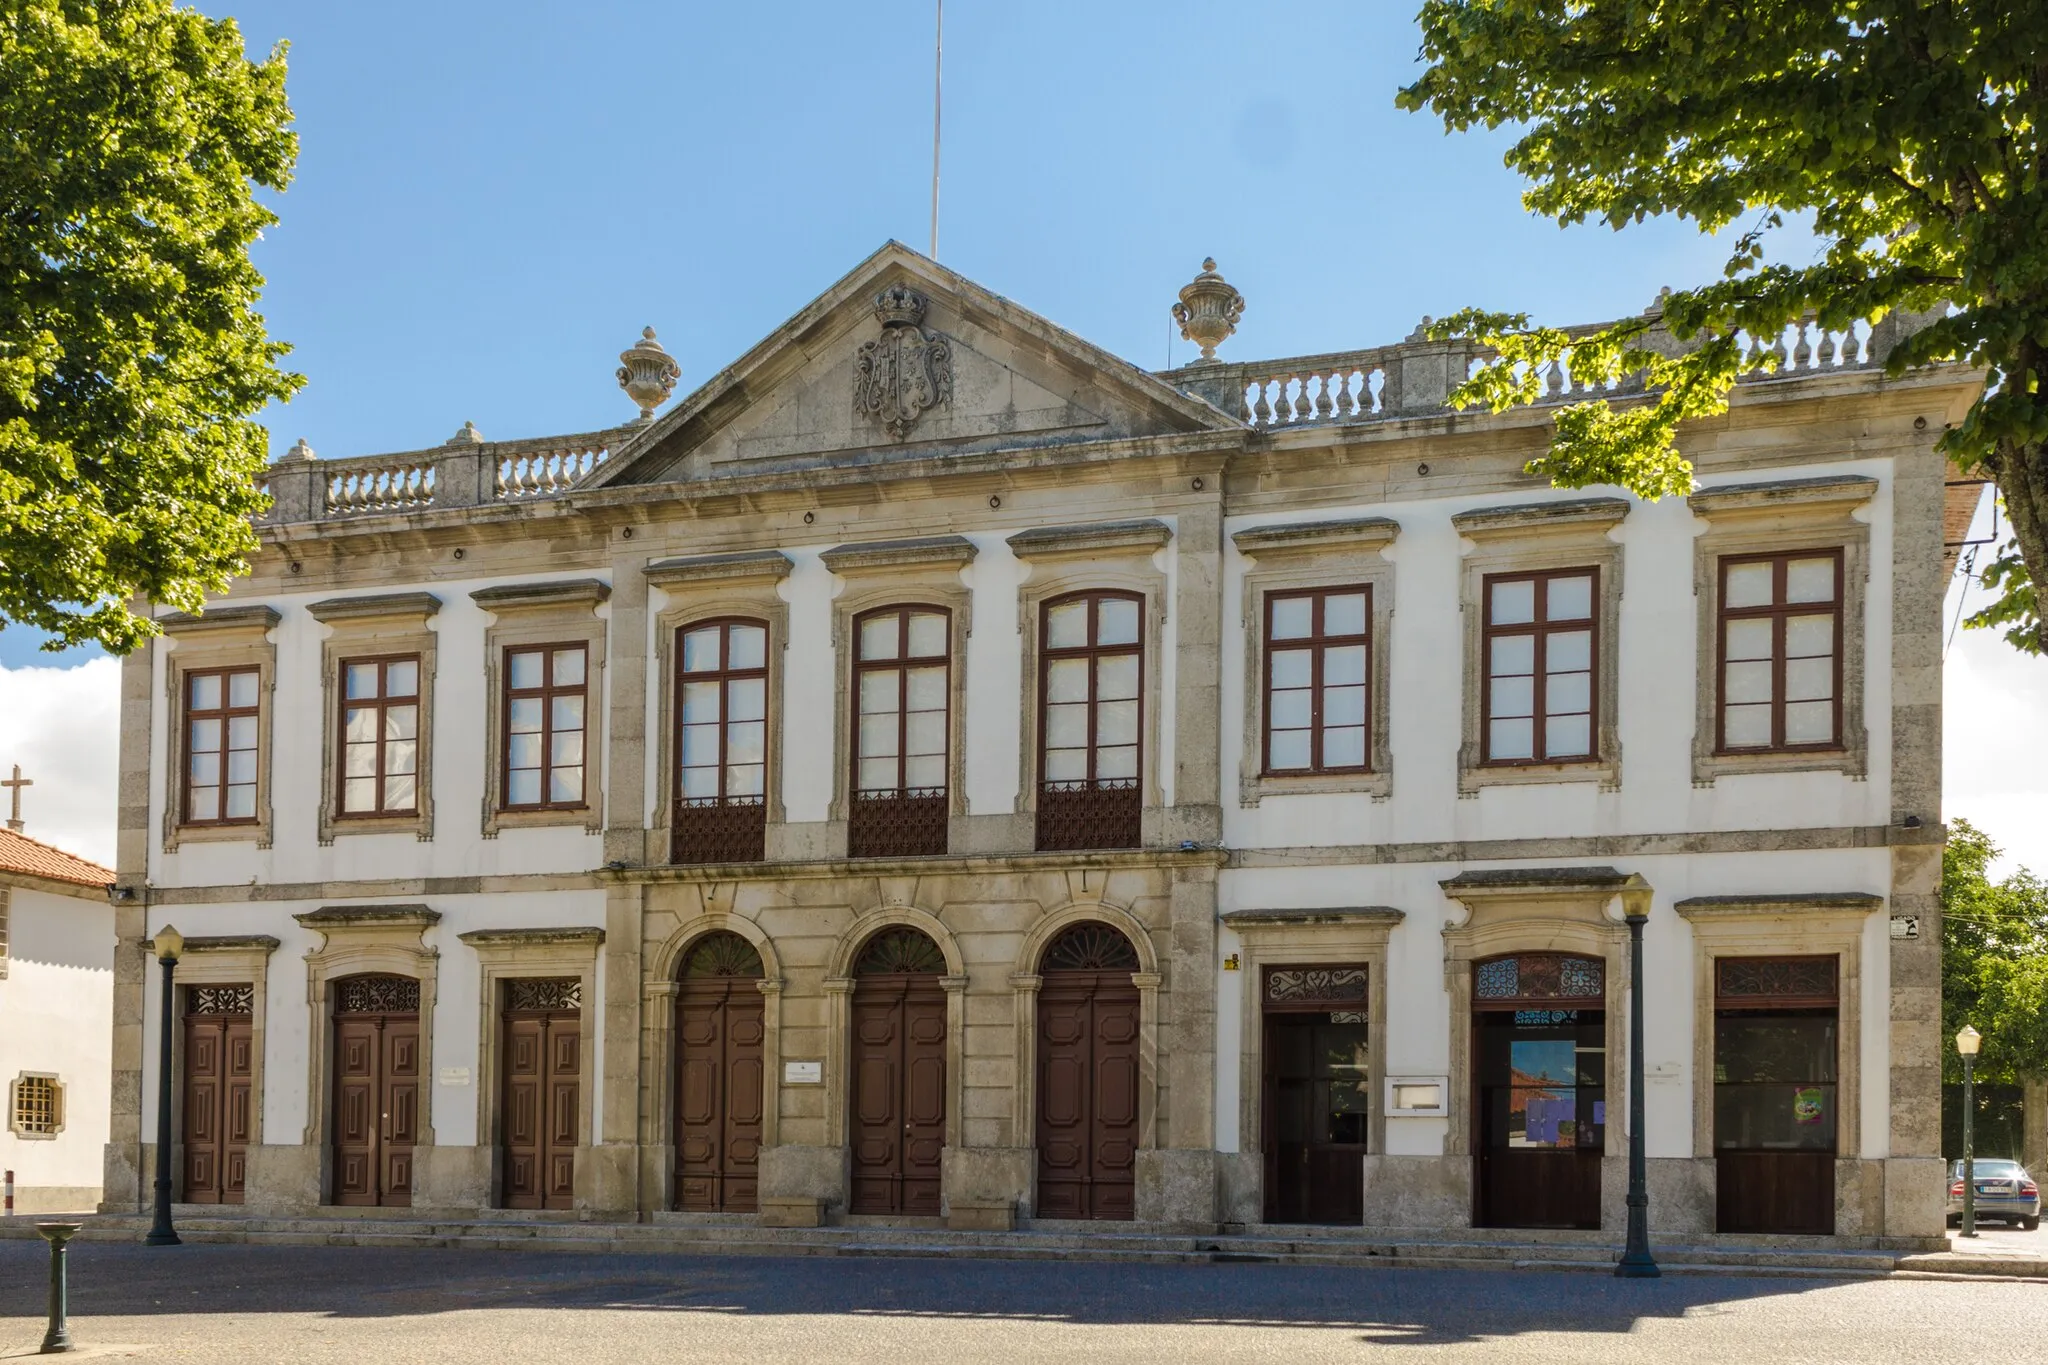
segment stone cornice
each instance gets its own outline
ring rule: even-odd
[[[1125,549],[1152,551],[1164,546],[1171,539],[1171,528],[1156,518],[1024,530],[1012,535],[1006,540],[1016,557],[1023,560],[1066,555],[1098,553]]]
[[[594,947],[604,942],[605,932],[602,928],[569,926],[565,927],[475,930],[458,934],[461,941],[472,946],[509,945],[535,945],[581,943]]]
[[[839,859],[746,863],[608,866],[597,874],[599,882],[629,884],[740,882],[888,876],[946,876],[1088,868],[1131,869],[1182,867],[1224,867],[1229,855],[1217,849],[1172,850],[1162,849],[1037,853],[958,855],[893,859]]]
[[[930,564],[966,565],[976,557],[978,547],[964,536],[946,535],[933,537],[846,544],[825,551],[821,557],[826,567],[837,575],[867,570]]]
[[[1455,898],[1473,895],[1553,894],[1579,892],[1617,892],[1633,885],[1635,878],[1610,866],[1592,866],[1468,871],[1438,883],[1446,893]]]
[[[1688,921],[1731,919],[1767,918],[1787,915],[1868,914],[1883,908],[1886,898],[1872,893],[1841,892],[1837,893],[1790,893],[1693,897],[1675,902],[1674,910]]]
[[[595,578],[576,579],[499,585],[474,591],[469,595],[477,605],[494,612],[526,608],[583,605],[594,607],[609,597],[611,589],[607,583]]]
[[[1374,549],[1390,544],[1400,533],[1400,522],[1385,517],[1363,517],[1250,527],[1233,533],[1232,540],[1240,552],[1257,559],[1285,553],[1317,551],[1336,548]]]
[[[778,581],[787,577],[793,568],[793,561],[779,550],[764,550],[669,558],[655,561],[645,567],[644,574],[648,583],[664,586],[677,584],[766,578]]]
[[[325,623],[348,620],[402,617],[417,617],[423,620],[437,614],[441,605],[440,599],[431,593],[421,591],[328,599],[310,604],[306,609],[316,620]]]
[[[331,928],[355,926],[416,926],[423,929],[437,924],[442,918],[441,913],[423,905],[375,905],[331,907],[293,915],[294,920],[304,927],[324,931]]]
[[[1470,510],[1452,516],[1452,525],[1467,538],[1555,530],[1603,529],[1616,525],[1627,516],[1631,505],[1627,499],[1612,497],[1591,498],[1519,504]]]
[[[1821,476],[1774,481],[1728,484],[1696,491],[1687,498],[1688,505],[1695,514],[1709,518],[1724,513],[1773,510],[1781,507],[1838,504],[1858,504],[1869,501],[1877,491],[1878,480],[1865,476]]]
[[[187,956],[197,953],[259,950],[265,953],[274,952],[280,945],[280,939],[270,935],[255,934],[245,935],[190,936],[184,939],[184,951]]]
[[[1233,928],[1264,925],[1363,924],[1393,927],[1405,920],[1405,912],[1397,908],[1381,906],[1280,909],[1244,909],[1225,912],[1219,917],[1222,923]]]
[[[164,634],[175,636],[202,632],[236,630],[267,631],[276,627],[281,621],[281,614],[269,605],[254,604],[239,606],[215,606],[199,614],[178,612],[154,619],[155,623]]]

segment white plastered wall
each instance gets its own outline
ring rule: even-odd
[[[54,1211],[45,1199],[30,1203],[30,1190],[99,1189],[103,1174],[103,1154],[110,1124],[114,930],[114,910],[103,902],[15,887],[8,889],[7,972],[0,980],[0,1110],[0,1169],[13,1170],[23,1210]],[[18,1139],[12,1130],[11,1087],[22,1072],[55,1074],[63,1087],[63,1128],[54,1139]],[[96,1198],[60,1211],[95,1205]]]

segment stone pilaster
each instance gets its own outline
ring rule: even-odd
[[[1203,483],[1207,500],[1178,510],[1175,540],[1175,587],[1173,604],[1175,640],[1173,803],[1166,813],[1164,832],[1168,841],[1213,843],[1221,839],[1220,675],[1222,652],[1222,475],[1221,466],[1189,479]]]
[[[122,661],[120,689],[120,737],[118,757],[114,983],[110,1131],[104,1159],[103,1208],[109,1212],[134,1212],[144,1207],[147,1175],[141,1132],[146,978],[153,964],[146,954],[151,788],[150,751],[153,693],[153,644],[144,644]]]

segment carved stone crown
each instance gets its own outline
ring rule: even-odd
[[[925,298],[905,285],[897,284],[885,289],[876,296],[874,305],[876,317],[886,327],[919,326],[928,306]]]

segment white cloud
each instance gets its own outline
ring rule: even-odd
[[[1994,873],[2002,876],[2021,864],[2048,876],[2048,737],[2048,658],[2020,654],[1991,631],[1957,631],[1944,668],[1944,819],[1965,818],[1988,834],[2005,852]]]
[[[18,763],[33,785],[22,790],[22,809],[28,836],[111,867],[115,853],[120,661],[102,656],[70,668],[0,666],[0,777]],[[6,813],[5,793],[0,793],[0,817]]]

